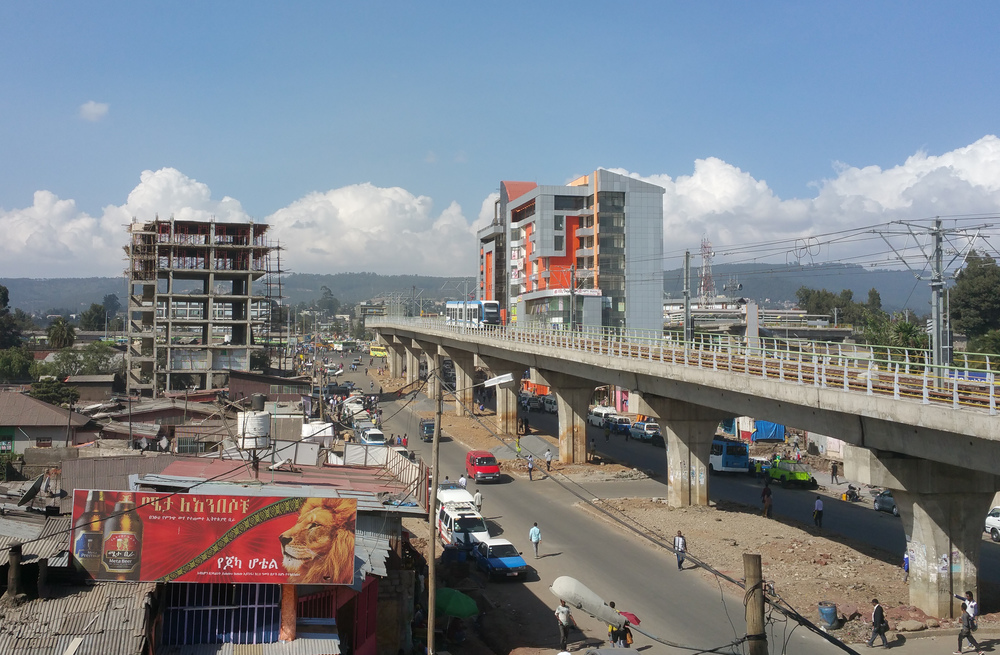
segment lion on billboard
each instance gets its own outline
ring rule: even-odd
[[[291,582],[309,584],[350,584],[354,577],[354,556],[356,505],[348,499],[330,498],[310,498],[302,505],[296,525],[278,536],[283,555],[283,563]]]

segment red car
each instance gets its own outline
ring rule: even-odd
[[[501,476],[499,466],[497,461],[493,454],[488,451],[482,450],[474,450],[467,453],[466,466],[466,471],[469,478],[478,482],[499,481]]]

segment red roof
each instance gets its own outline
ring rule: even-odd
[[[535,182],[504,181],[502,184],[507,190],[508,202],[512,201],[524,195],[538,186]]]
[[[259,481],[254,481],[253,473],[248,464],[240,461],[192,457],[179,459],[163,470],[161,474],[186,478],[214,479],[212,482],[234,484],[242,482],[257,484],[264,483],[269,484],[322,487],[347,491],[360,491],[374,493],[403,489],[398,480],[385,477],[385,471],[379,467],[337,466],[295,466],[302,472],[272,471],[266,470],[270,462],[260,462]]]

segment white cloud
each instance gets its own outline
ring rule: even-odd
[[[291,252],[288,267],[300,272],[372,271],[382,274],[462,275],[472,271],[477,257],[474,230],[456,203],[452,203],[437,216],[433,214],[433,204],[430,198],[414,195],[402,188],[382,188],[367,184],[357,184],[321,193],[312,193],[266,218],[274,233]]]
[[[615,171],[664,186],[665,250],[697,249],[702,235],[708,235],[719,254],[726,246],[802,237],[896,220],[974,213],[1000,213],[1000,139],[988,135],[970,145],[936,156],[918,152],[896,167],[885,169],[836,164],[834,177],[817,182],[815,197],[780,199],[765,182],[715,157],[695,161],[693,173],[676,177],[662,174],[644,177],[621,170]],[[269,235],[283,244],[282,266],[297,272],[320,273],[370,270],[382,274],[469,275],[475,273],[477,257],[475,232],[492,221],[496,192],[485,197],[476,217],[466,217],[456,202],[435,213],[433,200],[398,187],[387,188],[358,184],[304,196],[262,220],[272,226]],[[214,199],[208,186],[172,168],[141,172],[140,180],[122,205],[107,205],[97,217],[80,211],[72,199],[61,199],[50,191],[36,191],[31,207],[0,211],[0,277],[75,277],[120,275],[126,264],[122,248],[127,242],[125,226],[134,217],[144,222],[157,216],[226,222],[252,220],[237,199]]]
[[[79,114],[81,119],[91,122],[97,122],[106,116],[109,110],[109,104],[96,102],[91,100],[81,105],[79,109]]]
[[[780,199],[763,181],[717,158],[696,160],[693,174],[672,178],[667,175],[641,176],[618,168],[613,171],[664,186],[665,252],[686,248],[696,250],[702,236],[708,236],[717,252],[724,246],[736,246],[763,241],[792,240],[835,231],[869,226],[896,220],[909,220],[940,216],[1000,212],[1000,140],[992,134],[966,146],[935,157],[919,151],[900,165],[884,170],[876,166],[856,167],[834,162],[836,176],[816,183],[817,193],[813,198]]]

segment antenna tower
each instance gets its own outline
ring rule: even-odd
[[[708,308],[714,300],[716,295],[716,291],[712,271],[712,260],[714,253],[711,243],[706,236],[701,243],[701,254],[702,264],[700,273],[699,290],[699,304],[702,309]]]

